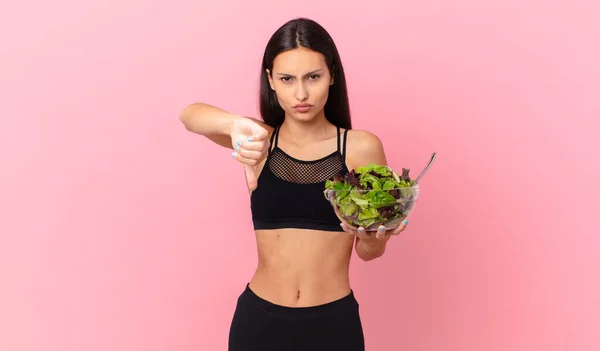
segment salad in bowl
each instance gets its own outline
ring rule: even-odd
[[[414,183],[414,179],[410,179],[409,169],[403,168],[400,175],[388,166],[375,164],[371,164],[353,169],[344,175],[337,175],[325,182],[324,195],[331,204],[337,216],[341,222],[354,229],[362,227],[367,231],[376,231],[381,224],[388,230],[392,230],[398,227],[411,211],[419,195],[419,187]]]

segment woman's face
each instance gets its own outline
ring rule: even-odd
[[[324,57],[321,53],[304,48],[298,48],[281,53],[275,57],[272,74],[267,70],[271,89],[274,89],[279,103],[286,115],[298,120],[305,121],[312,120],[315,116],[323,114],[323,110],[329,94],[329,88],[333,83],[333,79],[327,67]]]

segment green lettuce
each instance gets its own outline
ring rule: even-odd
[[[361,226],[368,229],[381,225],[385,225],[405,218],[413,205],[412,201],[414,197],[413,193],[410,189],[414,182],[409,175],[410,170],[403,168],[400,176],[386,165],[371,164],[366,166],[356,168],[344,175],[337,175],[325,182],[324,196],[336,206],[344,220],[355,226]]]

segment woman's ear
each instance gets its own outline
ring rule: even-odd
[[[269,69],[264,70],[266,71],[267,76],[270,86],[272,90],[276,90],[274,89],[274,85],[272,77]]]

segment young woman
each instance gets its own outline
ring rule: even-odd
[[[232,157],[243,165],[251,200],[251,209],[258,250],[258,265],[254,275],[238,299],[230,330],[229,351],[261,350],[336,350],[353,351],[364,350],[365,345],[358,305],[349,282],[349,264],[353,248],[361,259],[367,261],[381,256],[391,235],[398,234],[406,228],[406,222],[391,233],[381,229],[375,234],[367,234],[362,227],[355,231],[341,224],[323,194],[325,180],[359,166],[372,163],[387,164],[381,141],[368,131],[352,130],[344,71],[336,46],[327,31],[314,21],[301,18],[287,22],[274,33],[266,47],[261,67],[260,110],[262,120],[237,115],[205,103],[193,103],[182,110],[180,118],[188,131],[202,135],[224,147],[232,149]]]

